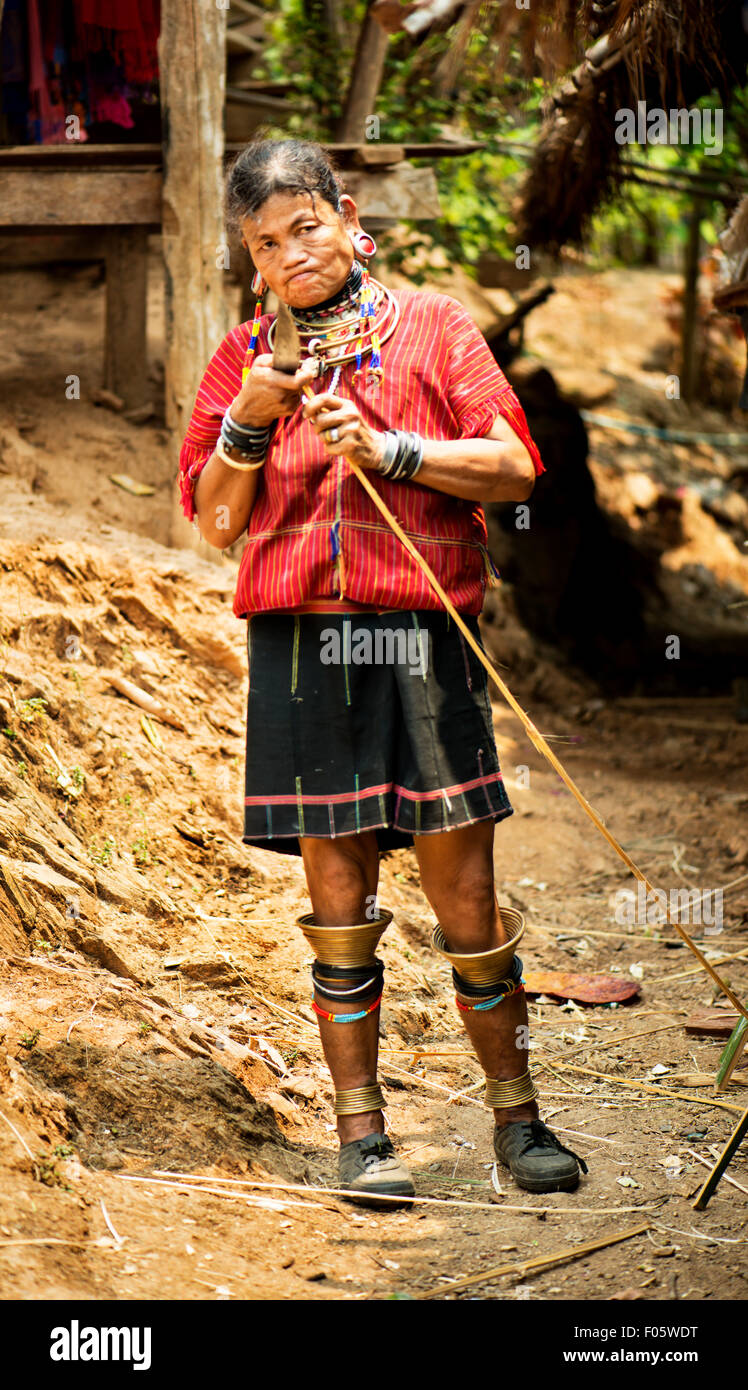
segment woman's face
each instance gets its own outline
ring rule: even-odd
[[[355,203],[349,195],[342,195],[343,218],[318,193],[312,202],[311,194],[278,192],[270,196],[258,210],[242,222],[242,239],[256,267],[271,290],[287,305],[298,308],[311,306],[335,294],[345,282],[353,261],[353,250],[349,232],[360,228]]]

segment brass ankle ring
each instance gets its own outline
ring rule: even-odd
[[[528,1070],[520,1076],[509,1080],[486,1079],[484,1102],[488,1108],[511,1108],[535,1100],[539,1094]]]
[[[361,1087],[344,1090],[336,1090],[334,1108],[335,1114],[339,1116],[353,1115],[377,1110],[385,1107],[387,1103],[385,1099],[380,1085],[375,1082]]]

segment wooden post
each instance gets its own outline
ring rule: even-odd
[[[682,333],[681,368],[681,398],[689,403],[693,400],[695,388],[695,359],[697,342],[696,323],[698,306],[697,300],[699,265],[700,229],[703,212],[703,202],[699,197],[695,197],[692,204],[685,258]]]
[[[177,485],[178,450],[186,428],[200,380],[210,357],[227,331],[221,248],[224,242],[222,207],[223,161],[223,114],[225,90],[225,9],[199,0],[162,0],[159,45],[160,90],[163,131],[163,187],[162,232],[166,282],[166,420],[170,434],[174,473],[174,504],[170,543],[189,546],[215,560],[220,553],[207,545],[183,516]]]
[[[368,9],[362,23],[349,82],[344,112],[337,129],[336,138],[338,142],[358,142],[366,139],[366,118],[373,113],[382,78],[388,42],[388,34]]]
[[[106,312],[104,384],[106,388],[123,399],[128,408],[142,407],[152,398],[147,371],[146,312],[147,302],[147,231],[141,227],[117,227],[106,233]]]

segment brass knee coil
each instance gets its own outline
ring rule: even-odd
[[[464,953],[449,951],[441,926],[437,923],[432,934],[432,943],[436,950],[447,958],[453,967],[464,980],[473,985],[490,985],[502,980],[515,953],[516,947],[525,930],[525,922],[522,914],[513,908],[501,906],[499,910],[501,921],[507,936],[507,941],[501,945],[484,952]]]
[[[374,922],[329,927],[318,925],[313,913],[300,916],[296,922],[315,953],[317,961],[322,965],[335,966],[366,966],[374,963],[376,949],[380,939],[392,920],[392,911],[382,909]]]

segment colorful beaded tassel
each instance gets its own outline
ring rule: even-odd
[[[375,316],[374,297],[368,267],[365,262],[362,266],[362,281],[360,293],[360,323],[359,336],[356,346],[356,366],[353,376],[354,381],[365,375],[365,385],[378,389],[383,375],[381,364],[381,346],[378,334],[372,323],[371,328],[371,339],[372,349],[371,356],[365,374],[362,367],[363,343],[367,328],[366,320]]]
[[[251,284],[252,291],[257,294],[250,339],[246,352],[242,370],[242,384],[243,386],[251,369],[253,357],[255,352],[259,332],[260,320],[262,316],[262,298],[266,287],[259,272],[255,272]]]

